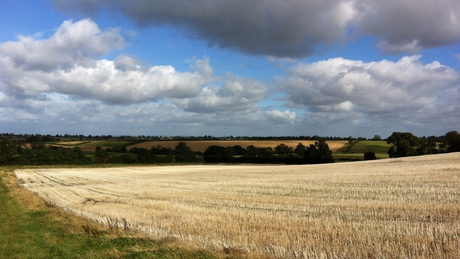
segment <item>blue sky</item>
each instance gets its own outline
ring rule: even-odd
[[[164,1],[76,0],[20,1],[2,0],[0,7],[0,132],[19,133],[107,135],[175,135],[256,136],[304,135],[372,137],[377,134],[385,137],[396,131],[408,131],[420,136],[442,135],[451,130],[460,130],[460,2],[447,0],[408,1],[346,0],[322,1],[226,1],[220,0]]]

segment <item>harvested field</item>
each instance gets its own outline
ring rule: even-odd
[[[235,165],[106,168],[50,169],[28,169],[14,171],[21,185],[37,193],[49,203],[79,215],[87,217],[116,229],[128,229],[141,231],[158,238],[170,237],[179,239],[193,247],[220,250],[242,251],[251,255],[263,254],[271,257],[284,258],[460,258],[460,153],[338,164],[281,166]]]
[[[183,141],[194,151],[199,151],[204,152],[209,146],[214,145],[226,147],[231,146],[239,145],[245,148],[251,145],[255,147],[270,147],[274,148],[278,145],[283,143],[284,144],[295,149],[298,144],[301,143],[306,146],[308,146],[315,143],[315,141],[305,140],[269,140],[271,141],[263,140],[258,141],[248,140],[224,140],[218,141],[214,140],[212,141]],[[145,148],[150,149],[159,145],[163,147],[174,149],[180,141],[151,141],[133,145],[127,147],[128,150],[135,147],[140,148]],[[349,141],[326,141],[330,149],[334,152],[344,146]]]

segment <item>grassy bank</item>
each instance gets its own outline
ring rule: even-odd
[[[391,147],[384,141],[354,141],[354,142],[346,144],[335,152],[333,156],[336,161],[355,161],[364,160],[364,153],[369,152],[375,152],[377,159],[388,158],[387,150]]]
[[[174,240],[154,240],[137,236],[133,233],[126,233],[122,230],[112,231],[86,219],[72,215],[61,210],[50,206],[43,202],[38,196],[27,190],[18,187],[16,178],[12,175],[12,168],[0,166],[0,258],[220,258],[224,257],[231,258],[231,256],[219,255],[204,251],[184,248],[177,245]]]

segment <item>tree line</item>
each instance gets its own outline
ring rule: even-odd
[[[173,149],[160,146],[152,147],[151,149],[143,148],[133,148],[128,151],[126,147],[116,148],[110,148],[103,150],[99,147],[96,148],[95,155],[95,161],[103,163],[170,163],[174,162],[191,163],[199,162],[216,163],[258,163],[262,164],[267,163],[299,164],[314,163],[324,163],[333,162],[332,152],[325,141],[321,139],[307,147],[300,143],[295,149],[282,144],[279,145],[274,148],[268,147],[255,147],[251,145],[245,148],[239,145],[226,147],[214,145],[209,146],[204,153],[194,151],[183,142],[179,142],[177,146]],[[110,153],[121,153],[121,155],[110,155]]]
[[[324,139],[320,139],[307,147],[300,142],[295,149],[294,149],[283,144],[277,145],[274,149],[270,147],[255,147],[251,145],[245,148],[239,145],[224,147],[215,145],[209,146],[203,154],[204,161],[212,163],[265,163],[300,164],[325,163],[333,162],[332,152]]]
[[[420,138],[408,132],[394,132],[391,136],[387,138],[386,142],[391,145],[388,152],[390,158],[422,155],[443,153],[448,152],[460,152],[460,134],[456,131],[450,131],[442,137],[440,142],[437,142],[431,139],[427,138]]]
[[[78,147],[70,148],[47,146],[42,143],[33,143],[30,148],[24,148],[21,144],[17,144],[5,139],[0,141],[0,165],[36,165],[109,163],[118,164],[136,164],[179,163],[195,163],[199,162],[220,163],[280,163],[291,164],[322,163],[333,162],[332,152],[324,140],[319,140],[315,143],[307,147],[300,143],[295,149],[282,144],[278,145],[274,149],[270,147],[262,148],[251,146],[244,148],[238,145],[231,147],[209,146],[204,153],[194,151],[183,142],[179,142],[177,146],[173,149],[160,146],[152,147],[151,149],[143,148],[133,148],[128,151],[126,146],[102,149],[100,146],[96,147],[92,157],[86,156],[84,152]]]
[[[245,148],[238,145],[227,147],[213,145],[208,147],[204,153],[195,152],[188,147],[185,142],[180,142],[174,149],[157,146],[150,149],[142,148],[133,148],[128,151],[126,146],[103,149],[97,146],[92,156],[88,156],[78,147],[68,148],[47,146],[42,142],[31,143],[31,148],[26,148],[20,143],[15,143],[4,138],[0,142],[0,165],[16,164],[31,165],[76,164],[107,163],[118,163],[131,164],[135,163],[146,164],[179,162],[186,163],[206,162],[211,163],[262,163],[303,164],[326,163],[333,162],[332,152],[324,139],[318,139],[315,143],[308,146],[299,143],[295,149],[282,144],[275,147],[256,147],[252,145]],[[447,152],[460,152],[460,134],[456,131],[451,131],[440,137],[424,137],[420,138],[408,132],[395,132],[385,140],[390,146],[388,153],[390,158],[442,153]],[[375,159],[375,154],[365,153],[365,159]],[[375,140],[381,137],[376,135]]]

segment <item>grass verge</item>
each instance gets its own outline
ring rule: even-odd
[[[170,240],[154,240],[131,233],[120,232],[113,233],[108,229],[83,218],[75,216],[48,205],[35,194],[18,186],[17,181],[12,172],[14,168],[8,167],[0,167],[0,258],[204,258],[237,258],[233,255],[221,255],[206,251],[191,249],[179,246]]]

